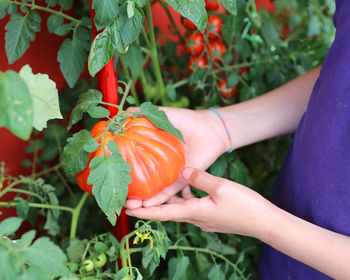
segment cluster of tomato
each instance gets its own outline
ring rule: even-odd
[[[221,64],[223,55],[225,54],[227,50],[226,46],[221,37],[223,25],[222,19],[216,15],[208,15],[208,23],[203,35],[197,28],[193,22],[186,18],[181,18],[182,23],[189,33],[186,37],[186,44],[185,51],[191,56],[188,62],[188,71],[192,73],[199,68],[208,69],[208,58],[215,64]],[[226,99],[233,98],[236,93],[236,88],[228,88],[226,78],[222,78],[217,83],[217,87],[222,97]],[[205,0],[207,11],[216,11],[219,7],[217,0]]]

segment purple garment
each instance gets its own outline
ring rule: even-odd
[[[337,29],[335,39],[327,55],[322,67],[320,75],[315,85],[306,111],[297,129],[293,143],[274,187],[273,200],[276,205],[305,220],[335,232],[350,236],[350,0],[337,0],[334,22]],[[279,252],[269,246],[265,245],[260,260],[260,275],[262,280],[283,280],[287,279],[306,280],[322,280],[331,278],[302,263]]]

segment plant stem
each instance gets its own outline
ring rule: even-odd
[[[131,85],[133,81],[131,80],[130,79],[126,87],[121,101],[119,106],[120,110],[123,110],[124,105],[128,94],[130,90]]]
[[[29,207],[36,208],[53,209],[57,210],[66,211],[73,213],[74,209],[70,207],[64,206],[47,204],[35,203],[28,203]],[[16,207],[19,203],[17,202],[0,202],[0,207]]]
[[[60,163],[56,164],[56,165],[46,169],[42,170],[42,171],[35,174],[34,178],[36,178],[51,172],[52,171],[58,170],[59,168],[63,166],[63,163]]]
[[[89,193],[85,192],[81,198],[77,206],[73,209],[72,210],[71,231],[70,229],[70,240],[74,239],[76,236],[77,226],[79,217],[82,207],[84,204],[89,195]]]
[[[21,6],[29,7],[29,8],[37,10],[41,10],[49,13],[58,15],[69,20],[85,27],[91,29],[91,26],[83,25],[81,20],[79,20],[66,14],[61,11],[57,11],[53,9],[46,7],[40,6],[35,4],[34,1],[31,3],[15,1],[10,0],[11,3]]]
[[[150,53],[153,63],[153,64],[156,80],[160,88],[160,98],[163,104],[167,103],[166,102],[166,91],[163,80],[162,76],[158,57],[157,48],[154,31],[154,29],[152,17],[151,6],[149,2],[147,5],[146,3],[146,16],[148,20],[149,29],[149,33],[151,41],[151,53]]]
[[[73,195],[73,193],[70,187],[67,182],[62,175],[58,169],[55,169],[55,172],[64,185],[67,190],[72,197]]]
[[[123,56],[121,54],[120,59],[120,61],[125,75],[128,80],[131,80],[132,78],[130,74],[130,72],[128,68],[126,67]],[[131,93],[133,97],[135,100],[135,106],[139,106],[139,101],[135,87],[135,82],[132,82],[131,87]]]
[[[17,180],[9,185],[4,189],[0,192],[0,197],[1,197],[8,192],[12,190],[11,189],[15,186],[23,183],[27,183],[27,184],[31,182],[28,178],[23,178],[25,179]]]
[[[43,200],[43,198],[39,195],[33,192],[21,189],[13,188],[15,189],[11,188],[8,192],[12,192],[26,194],[26,195],[35,197],[39,199],[39,200]]]

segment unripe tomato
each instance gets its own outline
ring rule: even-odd
[[[205,5],[205,7],[207,11],[214,11],[218,9],[219,5],[217,1],[215,0],[205,0],[206,7]]]
[[[235,97],[237,90],[235,85],[233,88],[228,88],[227,84],[227,80],[228,79],[224,78],[220,80],[219,81],[217,84],[219,91],[220,95],[225,99],[229,99]]]
[[[198,31],[197,31],[186,36],[186,46],[185,51],[189,54],[193,56],[196,56],[202,53],[204,49],[205,44],[203,35]]]
[[[124,160],[129,163],[131,167],[130,176],[132,181],[128,186],[128,198],[141,199],[146,199],[151,197],[173,183],[177,179],[185,164],[185,156],[183,143],[175,136],[155,126],[151,121],[146,118],[128,118],[122,125],[123,134],[119,135],[115,135],[112,131],[107,131],[104,137],[104,142],[107,154],[111,154],[106,144],[110,141],[114,141],[117,145],[120,153]],[[89,160],[86,168],[76,176],[77,183],[81,189],[92,194],[92,185],[87,185],[87,180],[90,173],[89,165],[92,159],[97,156],[104,156],[103,148],[101,144],[97,150],[97,151],[90,153]],[[97,138],[96,140],[101,143],[101,136],[107,127],[107,121],[100,121],[91,130],[92,137]]]
[[[186,18],[181,16],[181,22],[187,30],[193,31],[197,29],[196,25],[190,20]]]
[[[94,261],[94,263],[97,268],[101,268],[102,267],[106,264],[107,258],[105,254],[103,253],[101,253]]]
[[[82,269],[87,272],[89,272],[93,270],[94,268],[94,262],[92,260],[88,259],[86,261],[85,259],[83,263],[82,264]]]
[[[201,68],[207,69],[208,62],[206,57],[204,56],[193,56],[195,57],[191,57],[187,64],[188,70],[191,74],[192,73],[198,69]]]
[[[223,40],[216,40],[209,42],[208,47],[207,46],[209,53],[209,57],[214,59],[214,62],[220,63],[222,60],[222,56],[226,53],[227,49],[225,45],[222,41]]]
[[[208,39],[212,40],[220,38],[222,33],[223,22],[221,18],[215,15],[209,15],[208,18],[208,22],[206,30],[206,33],[208,37]]]

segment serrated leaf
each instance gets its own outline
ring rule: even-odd
[[[129,271],[128,267],[124,267],[118,271],[115,277],[115,280],[120,280],[127,279],[128,274],[129,276]]]
[[[216,264],[214,264],[214,265],[210,270],[208,274],[208,276],[209,280],[225,280],[225,274],[222,270],[220,266]]]
[[[26,258],[30,264],[39,267],[43,271],[50,275],[55,277],[68,275],[69,273],[68,269],[66,268],[64,264],[67,260],[66,256],[59,247],[52,242],[47,237],[43,237],[36,240],[26,253]]]
[[[104,31],[97,35],[92,43],[88,59],[88,69],[91,76],[94,77],[110,60],[116,51],[121,53],[125,53],[124,45],[122,41],[119,29],[118,23],[117,19],[113,24],[105,28]]]
[[[21,239],[17,242],[20,242],[20,245],[24,247],[26,247],[30,246],[35,237],[36,231],[34,230],[30,230],[26,232],[21,236]]]
[[[81,258],[84,252],[87,242],[88,241],[84,240],[73,239],[72,241],[71,239],[67,249],[67,253],[68,259],[72,262],[77,262],[81,261]]]
[[[150,102],[146,102],[141,104],[140,109],[140,113],[146,116],[153,124],[159,128],[172,134],[178,138],[183,142],[184,142],[183,136],[182,136],[181,132],[172,125],[168,119],[168,118],[164,111],[159,110],[159,108],[151,103]]]
[[[148,0],[135,0],[135,1],[138,6],[138,7],[142,8],[147,4]]]
[[[183,256],[179,258],[173,257],[169,260],[168,266],[169,272],[169,279],[172,280],[181,280],[186,278],[186,272],[188,267],[190,263],[189,257],[187,256]]]
[[[118,4],[119,0],[93,0],[92,7],[95,11],[95,15],[94,20],[97,30],[99,30],[107,26],[112,24],[118,15],[119,9],[119,8]]]
[[[144,65],[139,61],[143,61],[143,57],[141,49],[138,45],[131,45],[128,50],[123,56],[123,60],[126,66],[126,67],[130,68],[132,76],[132,78],[136,80],[140,75],[142,71],[142,66]]]
[[[109,151],[113,153],[110,156],[106,155],[102,157],[97,157],[93,158],[90,164],[90,174],[88,178],[88,184],[93,184],[92,191],[98,204],[107,217],[113,226],[116,222],[116,213],[119,215],[122,208],[125,202],[128,191],[128,185],[131,181],[129,173],[131,170],[130,164],[126,163],[118,151],[117,143],[111,141],[107,144]]]
[[[17,273],[19,269],[21,264],[19,264],[13,256],[9,254],[9,251],[4,248],[0,247],[0,279],[5,280],[12,280],[16,279]]]
[[[11,217],[13,218],[8,218],[0,223],[0,234],[5,235],[7,236],[12,234],[15,233],[20,226],[22,222],[22,219],[17,217]]]
[[[32,130],[33,116],[33,111],[32,100],[28,88],[26,84],[21,78],[18,74],[12,71],[8,71],[4,73],[0,73],[0,127],[3,126],[7,127],[12,133],[24,140],[28,139],[30,135]]]
[[[58,0],[45,0],[45,1],[48,5],[49,7],[53,7],[57,5]]]
[[[238,83],[240,79],[239,75],[235,72],[233,72],[229,75],[228,80],[228,87],[230,88],[234,86]]]
[[[47,74],[33,74],[31,69],[29,65],[24,65],[19,73],[21,77],[26,83],[30,93],[32,99],[32,103],[34,111],[33,123],[33,127],[40,131],[47,127],[47,121],[51,119],[61,119],[63,118],[60,112],[58,96],[58,92],[54,81],[50,80]]]
[[[82,130],[76,133],[71,137],[67,139],[68,144],[64,148],[63,154],[62,156],[62,160],[67,176],[73,176],[77,174],[83,170],[86,166],[88,162],[89,158],[89,152],[93,152],[97,150],[98,144],[96,140],[92,136],[90,132],[86,130]]]
[[[0,0],[0,19],[4,18],[6,16],[8,8],[11,2],[8,0]]]
[[[224,6],[227,11],[233,15],[236,15],[237,13],[237,5],[236,0],[221,0],[221,2]]]
[[[227,159],[225,156],[221,156],[211,165],[210,169],[210,173],[213,175],[218,177],[222,177],[224,174],[227,168],[228,164]]]
[[[58,52],[58,57],[57,59],[60,64],[60,68],[63,75],[69,86],[72,87],[75,85],[80,75],[84,69],[84,67],[87,57],[86,51],[89,49],[89,43],[79,40],[77,36],[72,40],[67,38],[62,44]]]
[[[138,37],[141,31],[143,24],[144,14],[143,10],[139,8],[135,8],[134,10],[134,14],[133,16],[129,18],[128,15],[127,9],[127,5],[123,5],[125,6],[121,8],[120,13],[118,19],[118,24],[122,41],[125,47],[126,46],[127,46],[134,42]]]
[[[64,9],[62,10],[68,10],[72,8],[73,0],[58,0],[58,4]]]
[[[135,10],[135,2],[132,0],[128,0],[127,3],[127,10],[128,18],[132,18],[134,16]]]
[[[15,199],[14,197],[14,202],[15,201],[19,204],[16,207],[16,212],[18,217],[20,217],[22,219],[26,219],[29,211],[29,202],[20,197],[16,197]]]
[[[82,116],[84,112],[88,112],[90,116],[94,118],[101,118],[108,117],[109,115],[109,111],[101,106],[99,106],[99,104],[102,100],[102,93],[97,90],[93,89],[91,89],[86,92],[81,94],[78,101],[76,105],[73,109],[71,115],[67,128],[69,129],[76,123],[82,119]]]
[[[48,18],[47,23],[48,31],[51,33],[53,33],[60,36],[63,36],[69,33],[74,25],[74,23],[72,22],[67,24],[63,24],[63,18],[62,16],[55,14],[53,14]]]
[[[207,24],[208,20],[208,16],[205,7],[205,2],[202,0],[166,0],[167,3],[173,7],[175,11],[179,12],[182,16],[189,19],[196,25],[199,30],[203,33]]]
[[[5,47],[9,63],[11,64],[22,56],[29,46],[29,41],[34,41],[35,37],[35,32],[40,32],[40,26],[41,18],[38,12],[34,10],[31,10],[26,14],[24,16],[18,13],[14,13],[11,17],[11,20],[7,24],[5,28],[7,31],[5,35]]]
[[[134,97],[130,96],[129,95],[126,99],[127,102],[131,105],[135,104],[136,102]]]

